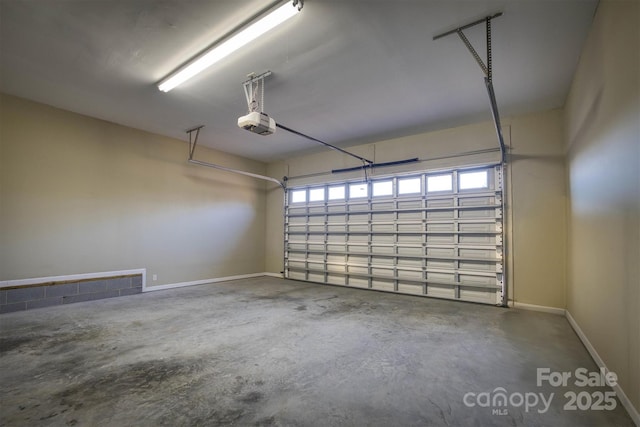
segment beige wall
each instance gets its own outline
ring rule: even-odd
[[[559,109],[505,120],[503,124],[506,142],[513,147],[509,171],[513,199],[509,201],[508,216],[512,217],[513,230],[508,232],[513,264],[509,274],[510,297],[517,302],[563,308],[565,304],[565,210],[566,206],[563,149],[562,114]],[[437,159],[398,167],[378,169],[375,173],[380,174],[448,167],[463,164],[477,164],[500,161],[496,151],[455,158],[443,158],[458,153],[496,148],[498,143],[492,121],[477,124],[390,140],[349,148],[354,152],[378,162],[385,162],[416,157],[423,159]],[[358,161],[330,150],[317,154],[298,157],[268,165],[268,174],[276,177],[307,175],[358,165]],[[267,201],[266,265],[269,272],[282,271],[283,237],[282,208],[283,204],[282,191],[269,186]],[[362,173],[330,174],[290,180],[290,185],[332,181],[357,177]]]
[[[618,374],[622,387],[636,409],[640,409],[640,112],[639,60],[640,14],[638,1],[601,1],[591,32],[585,45],[565,109],[569,196],[568,269],[567,308],[607,366]]]
[[[186,163],[187,146],[184,142],[136,130],[13,97],[3,95],[0,99],[0,280],[8,280],[139,268],[148,268],[147,285],[159,285],[264,271],[264,236],[265,202],[264,183],[255,180]],[[199,147],[197,158],[263,174],[266,165]],[[152,274],[157,274],[159,280],[152,282]]]

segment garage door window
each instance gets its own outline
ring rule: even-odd
[[[416,194],[421,192],[421,177],[410,178],[398,179],[398,195],[412,194]]]
[[[294,203],[301,203],[306,202],[306,190],[293,190],[295,191],[291,191],[291,202]]]
[[[427,191],[431,192],[452,191],[452,174],[447,174],[445,175],[435,175],[427,177]]]
[[[388,196],[393,195],[393,180],[388,180],[386,181],[377,181],[373,183],[373,197]]]
[[[479,189],[488,187],[488,172],[485,170],[480,171],[460,173],[459,178],[459,186],[460,190]]]
[[[325,191],[324,187],[320,187],[322,188],[311,188],[309,191],[309,201],[311,202],[324,201],[325,197]]]
[[[368,187],[367,183],[359,183],[355,184],[351,184],[349,187],[349,195],[351,199],[360,198],[364,198],[368,196]]]
[[[338,186],[330,186],[329,189],[328,199],[331,200],[338,200],[345,199],[345,187],[344,185],[340,185]]]

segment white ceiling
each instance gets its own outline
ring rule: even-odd
[[[243,50],[236,53],[169,93],[160,92],[155,84],[180,65],[254,15],[270,2],[255,0],[184,1],[173,0],[0,0],[0,91],[124,125],[186,140],[186,129],[205,124],[199,142],[211,147],[262,161],[270,161],[317,148],[312,142],[280,130],[271,136],[260,136],[237,128],[236,120],[247,111],[242,84],[249,72],[273,71],[266,83],[265,112],[282,124],[330,143],[345,146],[490,119],[489,102],[480,68],[455,34],[433,42],[434,35],[501,10],[505,14],[493,21],[494,87],[502,117],[563,106],[598,1],[594,0],[437,0],[305,0],[303,12]],[[483,57],[485,53],[484,25],[465,31]]]

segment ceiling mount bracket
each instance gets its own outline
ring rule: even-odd
[[[498,17],[502,16],[501,12],[478,20],[446,32],[437,35],[433,37],[433,41],[452,34],[457,34],[474,58],[482,70],[485,75],[485,83],[490,101],[490,105],[496,131],[500,146],[501,158],[502,163],[506,163],[506,149],[502,132],[498,108],[492,81],[492,61],[491,30],[491,20]],[[463,31],[467,29],[484,23],[486,27],[486,48],[487,52],[486,65],[471,43],[467,38]]]
[[[249,114],[250,112],[264,112],[264,79],[273,73],[269,70],[268,70],[258,75],[251,73],[247,75],[247,80],[243,84]],[[260,88],[261,90],[260,103],[257,99],[257,93]]]
[[[186,131],[189,137],[189,160],[192,160],[194,155],[198,140],[200,129],[204,128],[204,124],[199,126],[195,127]],[[193,136],[194,131],[195,132],[195,136]]]

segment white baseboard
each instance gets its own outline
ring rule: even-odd
[[[146,271],[145,267],[140,269],[136,269],[102,272],[77,274],[58,276],[44,277],[25,279],[0,281],[0,288],[22,286],[34,285],[53,282],[76,281],[91,279],[96,279],[119,276],[141,274],[142,276],[143,288],[146,282]]]
[[[276,273],[266,272],[262,274],[265,276],[279,278],[284,278],[284,277],[283,273]]]
[[[143,292],[147,292],[178,288],[190,286],[194,286],[214,283],[228,281],[260,277],[269,276],[273,273],[260,272],[262,273],[256,273],[241,275],[229,276],[216,278],[185,282],[153,286],[143,286]]]
[[[602,359],[597,352],[568,310],[566,310],[566,318],[574,330],[593,359],[600,368],[604,368],[608,372],[610,371]],[[640,414],[628,398],[618,383],[613,389],[619,399],[637,426],[640,426]]]
[[[564,316],[566,310],[561,308],[552,307],[536,305],[517,302],[509,301],[509,306],[514,308],[527,310],[534,311],[542,312],[559,315]]]

